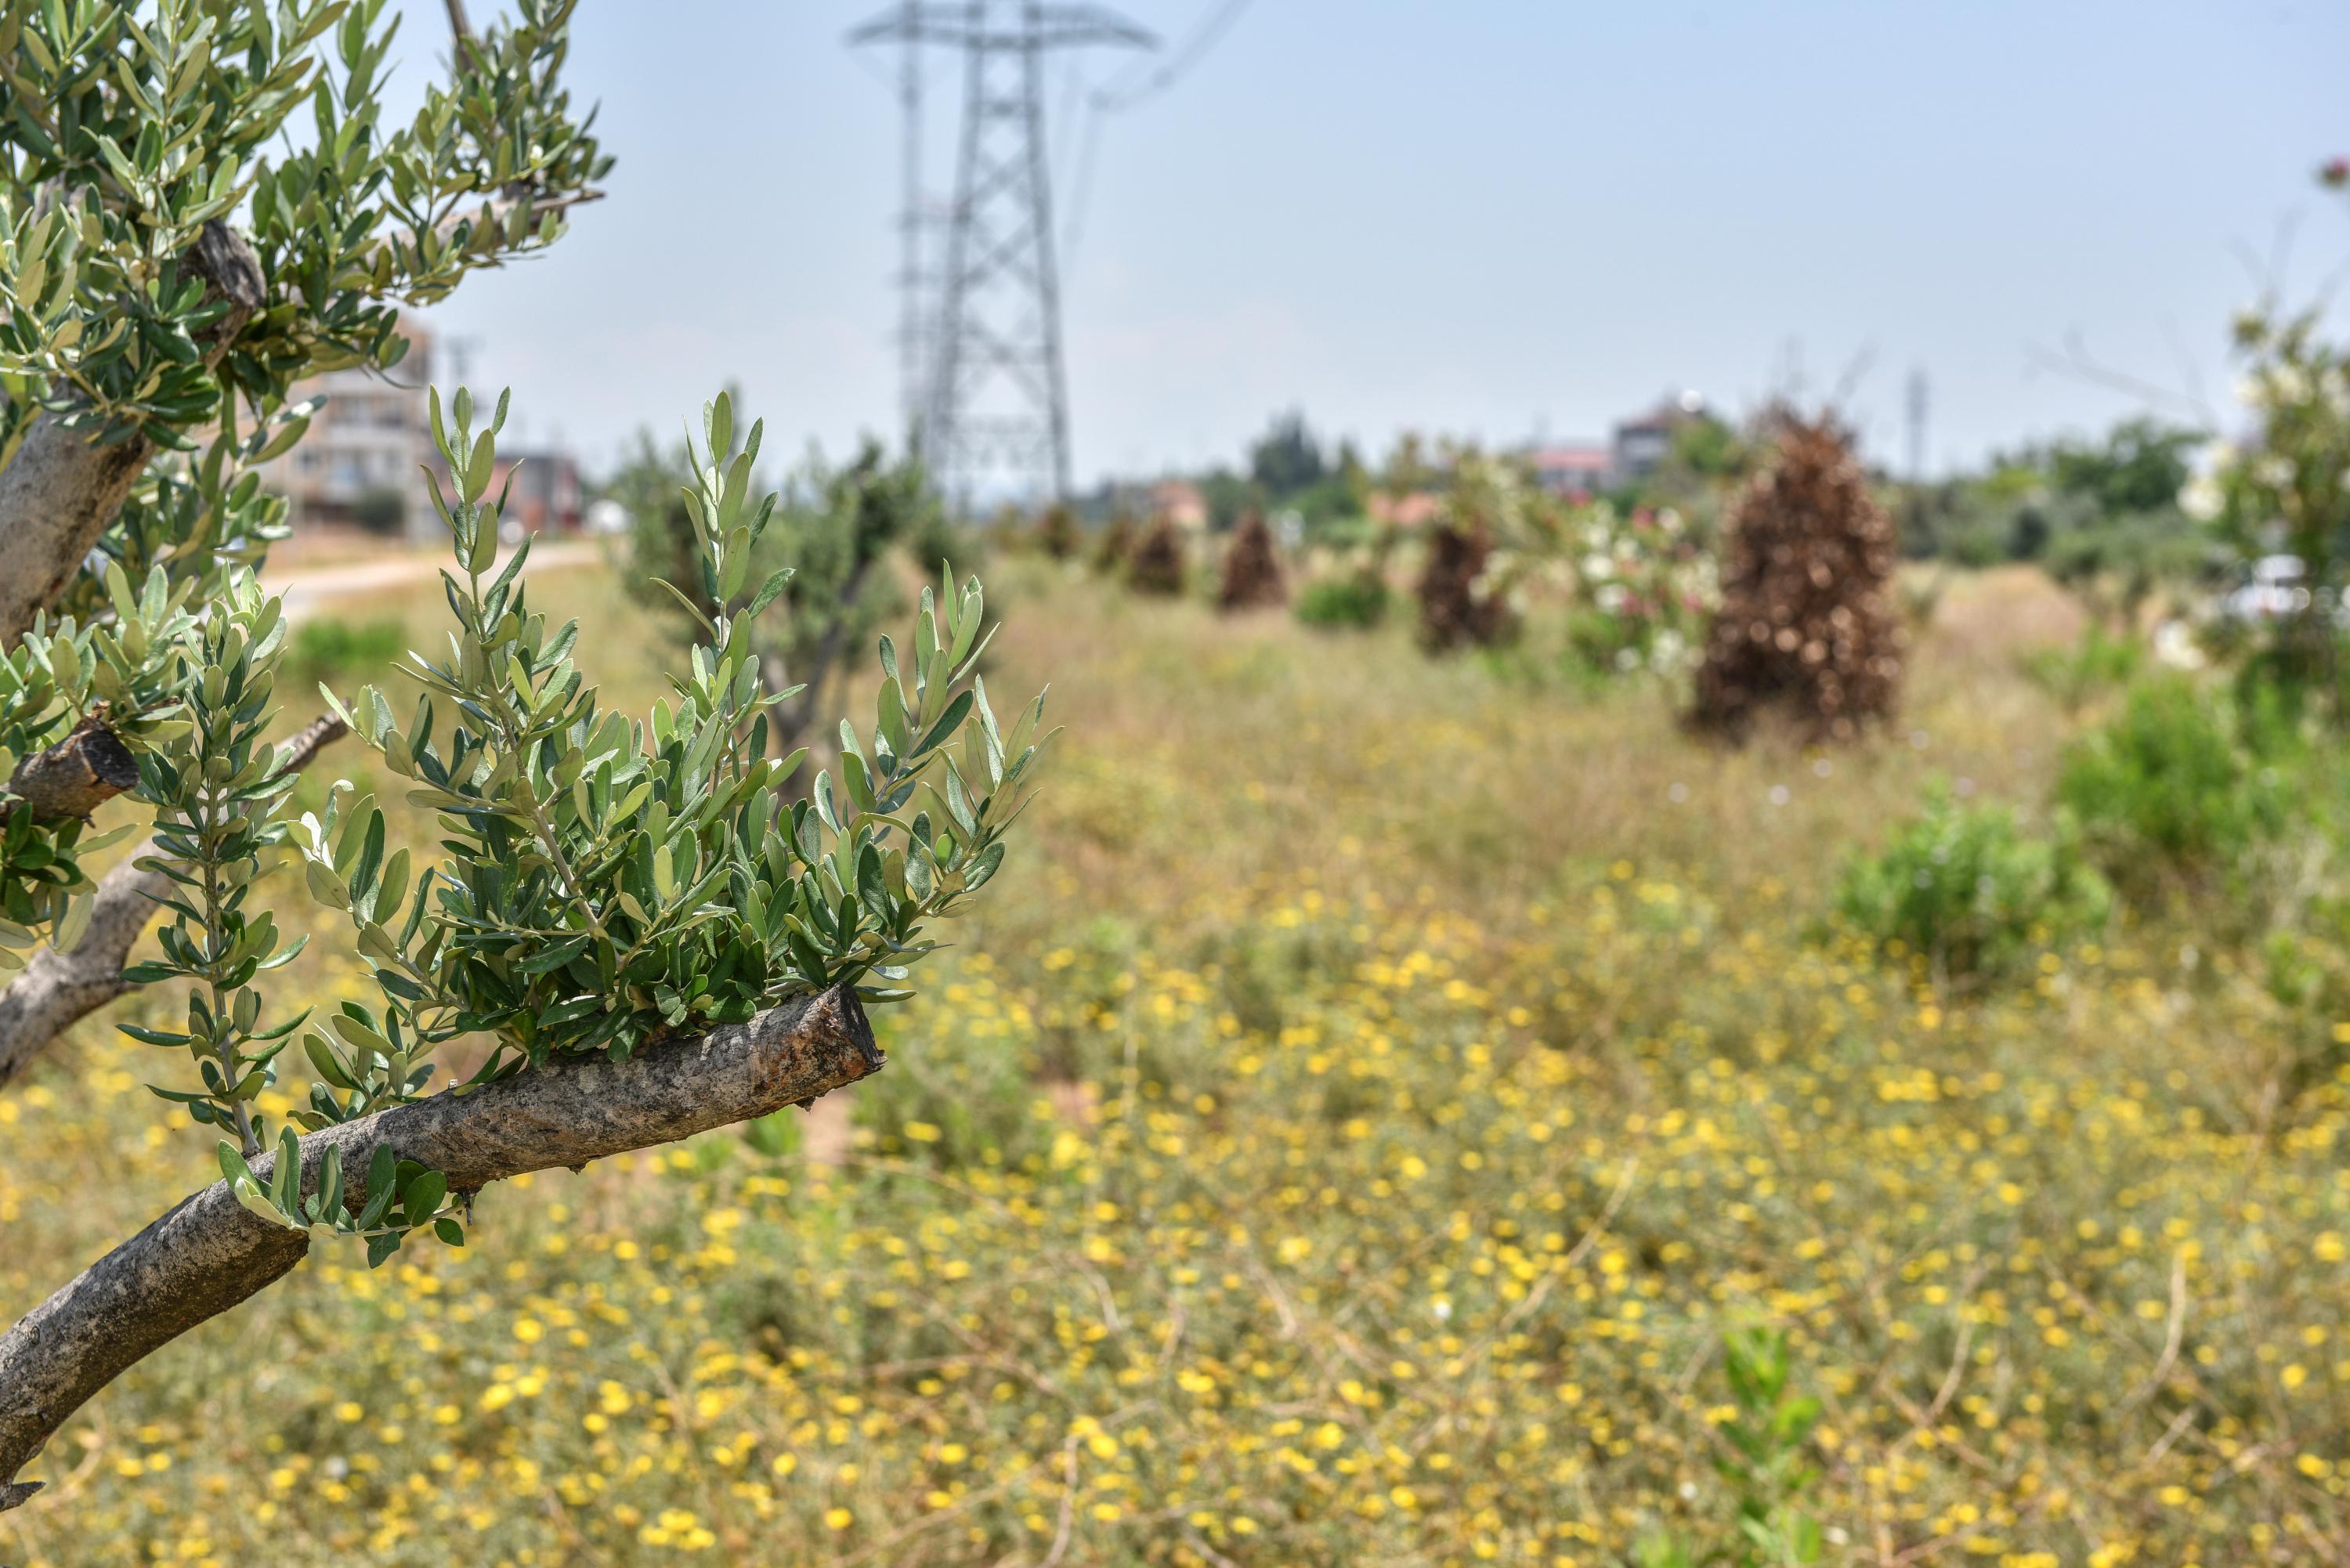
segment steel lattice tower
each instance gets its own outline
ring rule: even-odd
[[[999,476],[1060,498],[1070,489],[1067,401],[1044,108],[1045,57],[1051,50],[1092,46],[1156,47],[1152,35],[1098,5],[1006,0],[925,5],[910,0],[850,34],[851,45],[899,42],[909,51],[905,81],[916,80],[912,52],[924,43],[954,47],[964,54],[966,81],[956,178],[933,326],[925,346],[906,349],[910,376],[920,376],[907,400],[920,413],[912,440],[948,494],[968,506],[984,479]],[[907,290],[920,290],[918,189],[906,194]],[[909,87],[907,179],[917,182],[918,99]],[[904,331],[916,332],[923,313],[910,304]]]

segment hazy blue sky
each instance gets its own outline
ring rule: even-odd
[[[2350,258],[2350,214],[2313,190],[2313,166],[2350,146],[2350,5],[2250,0],[1582,5],[1557,0],[1253,0],[1214,51],[1175,89],[1105,124],[1087,227],[1066,283],[1068,355],[1079,481],[1233,454],[1274,409],[1301,405],[1318,428],[1381,448],[1403,427],[1505,439],[1601,435],[1612,419],[1684,385],[1741,408],[1782,383],[1793,347],[1814,390],[1873,350],[1852,406],[1877,455],[1900,453],[1903,383],[1914,365],[1932,378],[1931,456],[1938,466],[2054,429],[2096,427],[2137,404],[2033,362],[2077,332],[2098,358],[2167,386],[2226,397],[2225,317],[2255,290],[2244,256],[2274,257],[2281,222],[2300,215],[2286,281],[2306,291]],[[738,379],[780,450],[896,428],[893,270],[898,126],[891,98],[840,43],[882,0],[582,0],[572,73],[619,161],[608,192],[547,259],[472,283],[433,319],[477,342],[474,379],[513,383],[528,439],[561,434],[599,463],[640,423],[671,431],[721,381]],[[1215,0],[1129,0],[1128,15],[1179,41]],[[411,5],[407,72],[439,68],[439,6]],[[953,76],[934,62],[932,170],[943,173]],[[1124,62],[1087,59],[1097,80]]]

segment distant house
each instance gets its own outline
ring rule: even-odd
[[[1616,426],[1612,444],[1613,479],[1617,484],[1643,478],[1655,471],[1670,452],[1676,433],[1681,427],[1706,416],[1704,400],[1695,391],[1687,391]]]
[[[1539,447],[1525,453],[1525,459],[1541,488],[1557,495],[1590,495],[1610,488],[1615,467],[1615,455],[1609,448],[1596,444],[1573,444]]]
[[[1154,486],[1150,492],[1149,509],[1153,516],[1165,516],[1187,532],[1204,532],[1210,521],[1210,509],[1204,497],[1195,485],[1182,480],[1167,480]]]
[[[1439,520],[1443,511],[1443,497],[1432,492],[1418,491],[1397,495],[1385,492],[1375,492],[1367,499],[1366,511],[1371,522],[1407,531],[1418,531]]]
[[[523,534],[573,534],[582,531],[586,503],[577,463],[570,452],[558,451],[498,452],[487,496],[493,500],[504,493],[507,504],[501,518],[501,532],[511,538]]]
[[[298,381],[289,392],[289,402],[322,396],[326,402],[302,441],[260,468],[263,485],[287,499],[289,523],[298,532],[338,527],[356,527],[421,539],[434,537],[442,527],[430,502],[422,466],[438,459],[431,441],[425,389],[435,372],[432,337],[419,321],[404,317],[399,329],[410,345],[406,356],[388,375],[358,367],[330,371]]]
[[[404,317],[399,329],[410,345],[405,357],[388,374],[358,368],[326,372],[296,383],[290,398],[324,397],[324,405],[302,441],[260,468],[263,485],[288,500],[288,521],[298,534],[352,527],[422,543],[446,541],[446,531],[432,503],[428,473],[439,480],[443,495],[453,495],[453,486],[431,437],[427,389],[438,372],[432,333],[419,320]],[[577,533],[583,527],[585,499],[577,460],[565,450],[510,451],[500,448],[487,498],[494,502],[512,474],[513,487],[501,524],[503,533]]]

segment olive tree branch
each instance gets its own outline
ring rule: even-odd
[[[139,780],[137,759],[99,712],[82,719],[65,738],[22,759],[0,792],[0,824],[17,809],[29,810],[36,818],[89,817],[103,803],[136,786]]]
[[[884,1061],[854,990],[845,986],[776,1005],[745,1023],[651,1044],[617,1063],[599,1054],[566,1056],[463,1094],[449,1091],[317,1132],[300,1140],[305,1190],[314,1190],[328,1148],[339,1149],[348,1208],[366,1203],[364,1176],[379,1145],[446,1175],[452,1191],[469,1193],[500,1179],[653,1147],[806,1103],[879,1070]],[[262,1218],[242,1205],[224,1180],[191,1196],[95,1263],[0,1337],[0,1512],[23,1503],[42,1484],[15,1479],[73,1413],[123,1372],[197,1324],[226,1312],[289,1272],[310,1250],[310,1233]],[[255,1175],[267,1182],[276,1160],[266,1154],[253,1163]]]
[[[171,885],[161,871],[149,868],[154,851],[150,842],[99,879],[89,924],[78,944],[64,952],[44,946],[0,994],[0,1087],[5,1087],[69,1025],[136,988],[121,977],[130,956]],[[317,718],[290,739],[281,750],[280,771],[305,770],[326,745],[348,732],[339,717]]]

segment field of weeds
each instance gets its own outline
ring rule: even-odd
[[[72,1422],[42,1464],[51,1495],[0,1520],[0,1561],[26,1568],[441,1563],[1617,1564],[1659,1530],[1704,1548],[1736,1538],[1724,1333],[1772,1327],[1786,1336],[1793,1386],[1822,1402],[1804,1500],[1832,1562],[2039,1565],[2350,1561],[2350,1092],[2327,1049],[2350,1025],[2193,896],[2123,909],[2088,934],[2039,933],[2015,968],[1973,980],[1830,917],[1843,866],[1894,836],[1937,792],[2044,815],[2068,746],[2121,700],[2058,701],[2026,665],[2078,632],[2069,604],[2033,573],[1966,577],[1939,600],[1898,725],[1856,749],[1712,751],[1682,734],[1660,687],[1560,682],[1528,655],[1427,659],[1400,629],[1353,636],[1119,597],[1074,572],[1021,560],[991,584],[1009,619],[990,670],[1013,692],[1049,680],[1064,738],[1014,857],[910,1002],[878,1018],[890,1066],[847,1094],[847,1129],[787,1119],[486,1194],[471,1251],[415,1246],[381,1271],[322,1250],[287,1283],[147,1360]],[[149,1056],[99,1017],[0,1101],[0,1311],[12,1318],[209,1173],[213,1134],[158,1123]],[[618,702],[640,711],[658,691],[663,635],[598,569],[546,574],[549,607],[588,619],[585,658]],[[320,941],[282,990],[319,1002],[359,993],[363,977]],[[363,607],[432,628],[437,601],[422,592]]]

